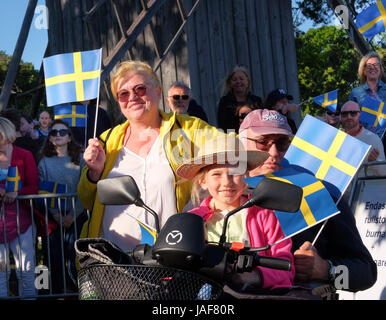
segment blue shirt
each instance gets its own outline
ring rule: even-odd
[[[349,98],[350,101],[354,101],[358,103],[361,107],[366,97],[369,97],[377,100],[380,101],[386,102],[386,83],[379,79],[378,84],[378,89],[376,94],[372,92],[367,83],[367,82],[363,85],[352,89]],[[374,133],[376,133],[381,137],[384,130],[385,129],[381,129]],[[362,123],[366,129],[372,129],[367,126],[367,124]],[[374,128],[372,131],[374,132]]]

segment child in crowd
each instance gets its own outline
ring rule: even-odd
[[[247,115],[250,112],[254,110],[254,107],[250,104],[246,104],[244,105],[239,106],[236,108],[236,112],[235,114],[239,121],[238,125],[236,129],[237,133],[239,131],[239,127],[243,120]]]
[[[39,144],[42,146],[45,140],[49,133],[49,130],[52,120],[50,113],[47,111],[42,111],[39,116],[38,123],[38,128],[36,129],[36,133],[39,137]]]
[[[177,174],[186,179],[193,179],[192,192],[192,201],[195,206],[198,199],[202,194],[203,189],[210,195],[201,202],[201,204],[190,211],[203,217],[208,241],[218,242],[222,231],[224,215],[238,207],[248,199],[245,191],[247,186],[243,179],[246,175],[247,170],[261,164],[267,159],[267,154],[263,152],[244,151],[240,141],[233,136],[222,136],[214,140],[208,141],[198,153],[197,157],[185,162],[177,168]],[[230,217],[226,234],[228,242],[242,242],[247,246],[260,247],[275,243],[284,238],[280,225],[273,211],[254,206],[243,210]],[[257,267],[254,272],[234,277],[235,283],[231,284],[235,289],[240,290],[248,285],[252,287],[257,285],[269,289],[284,287],[289,287],[293,284],[294,270],[288,272],[261,267]],[[291,251],[292,241],[287,239],[262,252],[261,255],[287,259],[293,262]]]
[[[50,132],[44,144],[39,157],[38,169],[40,181],[49,181],[66,185],[67,189],[67,193],[77,193],[77,187],[84,164],[83,159],[82,147],[74,141],[72,132],[67,123],[62,120],[54,120],[51,125]],[[76,225],[76,234],[74,223],[75,219],[84,209],[77,197],[75,203],[75,213],[73,209],[71,198],[67,198],[66,212],[61,212],[54,208],[50,209],[50,213],[58,225],[62,225],[64,229],[64,233],[58,228],[49,236],[51,259],[51,269],[53,288],[53,293],[61,293],[63,286],[61,251],[61,242],[64,242],[65,251],[64,254],[67,259],[67,264],[68,272],[72,280],[76,282],[75,253],[73,246],[82,226],[79,221]],[[64,239],[61,238],[61,234],[64,234]]]

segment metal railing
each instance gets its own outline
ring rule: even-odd
[[[78,294],[74,244],[75,240],[78,239],[83,223],[89,218],[89,212],[84,210],[78,217],[74,217],[73,222],[69,228],[63,222],[65,216],[71,212],[76,212],[77,193],[67,193],[65,194],[42,194],[17,196],[15,201],[16,221],[16,237],[6,237],[11,232],[5,228],[9,222],[9,205],[1,201],[1,208],[0,219],[2,226],[0,244],[0,299],[33,299],[48,298],[55,299],[62,298],[77,299]],[[22,223],[21,219],[33,221],[25,232],[26,225]],[[57,214],[57,223],[53,217],[53,212]],[[67,205],[62,205],[64,200]]]

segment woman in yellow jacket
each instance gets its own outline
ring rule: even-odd
[[[141,233],[138,220],[154,227],[154,218],[142,209],[133,205],[129,206],[118,206],[102,205],[98,200],[96,189],[97,180],[130,174],[134,178],[140,190],[143,201],[158,213],[161,228],[171,214],[182,211],[190,197],[191,182],[182,180],[175,173],[176,167],[186,159],[193,156],[206,139],[222,133],[202,120],[187,115],[167,114],[157,109],[161,97],[162,89],[157,76],[148,64],[138,61],[123,62],[111,81],[112,92],[120,106],[122,114],[126,117],[127,121],[105,132],[97,139],[90,139],[89,144],[84,153],[84,159],[87,165],[84,169],[78,187],[78,194],[81,201],[86,208],[92,210],[91,218],[83,226],[81,237],[85,238],[102,237],[112,242],[125,251],[131,250],[141,241]]]

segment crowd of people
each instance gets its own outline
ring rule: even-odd
[[[83,238],[103,238],[110,241],[127,253],[141,242],[141,230],[137,220],[154,227],[154,218],[142,208],[132,205],[104,205],[98,200],[97,185],[98,180],[130,174],[138,184],[142,200],[158,213],[161,228],[170,216],[178,212],[191,212],[204,217],[207,241],[218,241],[223,227],[224,215],[244,203],[250,195],[244,178],[272,173],[281,169],[281,161],[298,129],[290,114],[298,110],[298,105],[291,103],[293,96],[283,89],[273,89],[264,100],[252,93],[251,77],[245,67],[235,66],[225,78],[223,93],[218,105],[217,126],[210,125],[204,109],[194,100],[191,89],[184,82],[174,82],[168,90],[166,100],[170,113],[159,110],[163,89],[159,78],[149,65],[140,61],[122,62],[111,80],[111,90],[126,121],[104,131],[100,136],[90,138],[84,149],[77,143],[72,130],[65,121],[51,119],[47,111],[39,115],[39,127],[36,131],[29,117],[5,110],[0,115],[0,167],[4,170],[11,165],[18,165],[23,189],[13,193],[7,192],[0,184],[0,196],[7,206],[6,235],[2,234],[3,226],[0,220],[0,262],[8,259],[7,242],[13,252],[17,249],[14,202],[17,194],[37,193],[39,180],[53,181],[66,185],[69,193],[76,192],[79,198],[74,212],[69,209],[63,217],[55,209],[50,209],[51,218],[66,230],[70,238],[66,241],[70,275],[75,276],[73,244],[78,235],[73,229],[74,221],[80,216],[81,231],[79,236]],[[247,245],[260,247],[279,242],[261,254],[290,260],[295,267],[289,272],[257,267],[253,272],[228,278],[229,286],[248,293],[256,287],[272,290],[288,288],[281,293],[291,295],[294,287],[308,288],[321,282],[333,285],[336,266],[345,265],[349,272],[349,291],[365,290],[373,285],[377,278],[376,265],[360,237],[353,214],[344,198],[337,205],[341,213],[329,219],[316,245],[310,244],[321,227],[317,225],[283,241],[284,235],[273,211],[253,206],[233,216],[228,226],[227,234],[230,239]],[[364,84],[353,90],[350,100],[339,106],[335,113],[326,109],[323,121],[371,145],[372,149],[367,161],[381,161],[386,158],[381,139],[358,122],[364,95],[369,95],[382,101],[386,100],[386,86],[381,79],[384,74],[379,55],[372,53],[363,58],[358,72]],[[34,245],[29,232],[32,221],[25,215],[20,235],[28,239],[26,246],[20,249],[30,263],[15,261],[17,270],[28,275],[34,265],[30,255]],[[60,292],[63,270],[59,268],[53,272],[55,292]],[[59,246],[61,239],[57,228],[46,240],[53,247]],[[30,276],[23,277],[24,294],[34,295]],[[50,260],[59,265],[61,256],[51,252]],[[4,272],[0,271],[0,289],[4,289],[5,281]],[[29,152],[17,147],[17,138],[23,138],[21,142]],[[375,175],[386,175],[381,166]],[[89,219],[82,215],[86,209],[91,212]],[[309,299],[313,295],[306,289]]]

